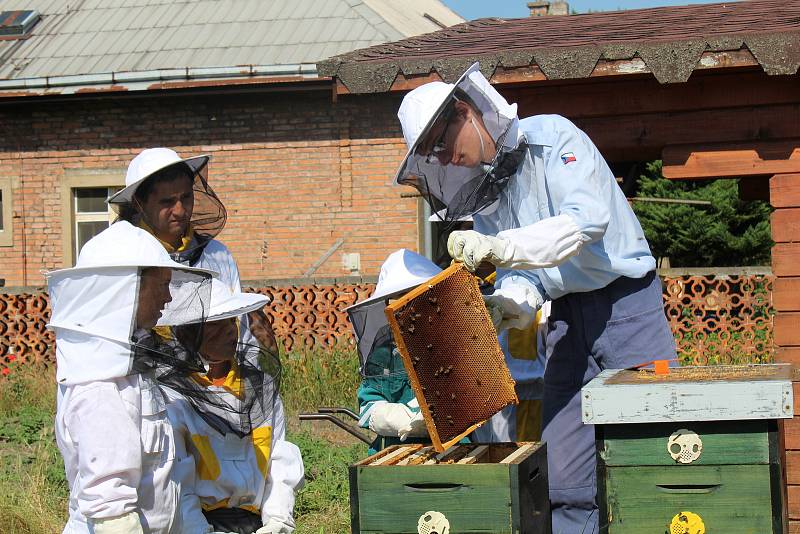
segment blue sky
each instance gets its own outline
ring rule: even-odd
[[[476,18],[493,17],[525,17],[529,15],[529,11],[526,5],[529,0],[442,0],[445,4],[466,19],[471,20]],[[664,6],[711,3],[717,3],[709,0],[568,0],[571,9],[583,14],[589,10],[598,11],[607,11],[621,9],[631,9]]]

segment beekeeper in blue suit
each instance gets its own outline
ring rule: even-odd
[[[663,311],[661,284],[655,272],[655,263],[641,227],[601,154],[585,134],[564,117],[544,114],[519,120],[516,105],[508,103],[489,83],[474,64],[453,85],[435,81],[418,87],[404,97],[398,115],[409,150],[395,177],[395,183],[414,186],[447,223],[472,215],[475,230],[453,232],[448,239],[448,253],[473,271],[484,261],[498,268],[497,291],[486,300],[498,330],[527,327],[545,300],[552,301],[546,336],[548,362],[544,377],[543,414],[543,438],[548,444],[550,492],[554,533],[571,534],[598,532],[594,427],[581,424],[580,388],[605,368],[624,368],[658,358],[675,358],[675,344]]]

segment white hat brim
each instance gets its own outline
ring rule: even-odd
[[[223,303],[217,304],[212,303],[212,314],[205,318],[207,322],[227,319],[241,316],[262,308],[270,302],[270,297],[256,293],[235,293]]]
[[[453,97],[454,94],[461,84],[472,72],[479,71],[479,63],[476,62],[471,65],[458,79],[419,134],[412,145],[408,150],[398,169],[395,174],[392,185],[399,185],[400,175],[405,168],[409,159],[416,151],[422,141],[427,135]]]
[[[152,175],[166,168],[182,163],[189,165],[196,174],[205,167],[210,159],[211,155],[201,155],[170,162],[163,166],[153,170],[152,172],[107,198],[107,203],[112,204],[122,204],[131,202],[136,191],[141,184]]]
[[[50,271],[45,273],[45,277],[55,277],[74,273],[79,274],[105,269],[155,268],[168,268],[168,269],[208,275],[214,278],[219,278],[219,272],[208,269],[193,267],[175,262],[154,262],[133,263],[121,263],[99,264],[61,269]]]

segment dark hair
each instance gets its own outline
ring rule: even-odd
[[[182,177],[186,177],[193,181],[194,174],[193,170],[186,164],[181,162],[159,170],[151,175],[140,184],[135,192],[134,197],[142,204],[146,201],[150,194],[157,184],[174,181]]]
[[[194,177],[194,171],[188,164],[181,162],[161,169],[148,177],[138,186],[134,194],[134,198],[139,205],[144,204],[151,193],[157,184],[174,181],[182,177],[186,177],[193,181]],[[126,221],[134,225],[138,225],[140,213],[134,201],[119,204],[117,210],[118,215],[114,222],[122,220]]]

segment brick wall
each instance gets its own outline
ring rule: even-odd
[[[0,247],[0,275],[8,286],[43,284],[42,270],[64,267],[62,233],[60,184],[65,175],[83,170],[122,169],[140,149],[155,146],[171,146],[183,155],[210,153],[213,157],[209,170],[209,181],[228,209],[228,223],[220,238],[230,247],[238,263],[243,279],[301,277],[339,238],[345,241],[317,271],[314,276],[340,276],[350,274],[342,265],[342,253],[360,253],[362,274],[375,274],[388,253],[400,247],[417,249],[416,200],[399,198],[403,189],[388,186],[405,148],[395,114],[400,99],[392,96],[351,96],[332,103],[329,90],[251,95],[201,95],[83,100],[74,99],[50,103],[32,100],[0,107],[0,178],[11,178],[14,201],[14,247]]]

